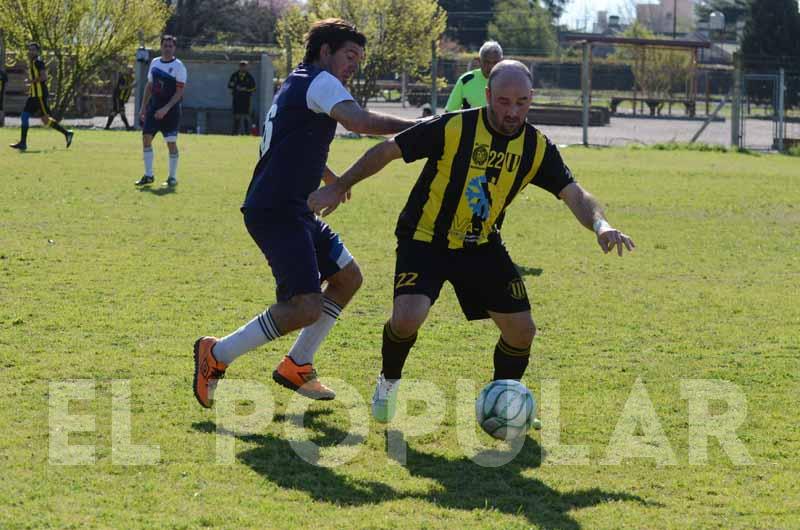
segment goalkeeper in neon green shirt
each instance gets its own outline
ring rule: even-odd
[[[488,77],[494,65],[503,60],[503,52],[501,46],[495,41],[487,41],[481,47],[479,51],[480,68],[466,72],[457,81],[448,99],[445,110],[451,112],[463,109],[481,107],[486,105],[486,98],[485,93]]]

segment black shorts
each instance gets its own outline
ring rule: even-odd
[[[27,98],[23,111],[33,115],[39,115],[43,117],[51,115],[47,100],[48,98],[47,94],[40,96],[32,96]]]
[[[397,245],[394,291],[394,297],[411,294],[422,294],[430,298],[432,304],[436,302],[445,280],[452,284],[464,314],[469,321],[489,318],[488,311],[499,313],[515,313],[531,310],[523,280],[502,243],[495,241],[472,248],[455,250],[439,248],[429,243],[401,238]]]
[[[244,96],[233,96],[233,115],[249,115],[251,111],[250,101],[251,99],[249,94]]]

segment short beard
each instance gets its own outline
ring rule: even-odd
[[[487,104],[488,115],[490,123],[495,130],[500,133],[507,136],[513,136],[519,129],[519,127],[515,128],[509,132],[504,129],[503,121],[499,119],[495,112],[493,110],[490,105]]]

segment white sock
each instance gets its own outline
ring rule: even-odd
[[[176,153],[170,153],[169,158],[169,179],[176,179],[177,169],[179,159],[179,155],[176,151]]]
[[[221,339],[214,345],[213,354],[217,361],[229,364],[241,355],[281,336],[280,332],[277,327],[269,310],[267,310],[234,332]]]
[[[143,149],[143,155],[145,172],[145,176],[153,176],[153,169],[154,153],[152,147]]]
[[[314,356],[319,347],[334,325],[342,309],[337,303],[327,297],[323,297],[323,312],[318,320],[312,324],[302,329],[297,339],[288,354],[296,364],[300,365],[313,363]]]

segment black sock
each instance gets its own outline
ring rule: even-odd
[[[523,376],[529,362],[530,352],[530,346],[525,349],[515,348],[507,344],[501,336],[496,346],[494,353],[494,371],[493,380],[507,379],[520,380]]]
[[[406,338],[399,338],[392,330],[389,321],[384,326],[383,332],[382,355],[382,372],[386,379],[400,379],[406,359],[417,338],[417,332]]]
[[[68,133],[67,132],[59,123],[54,120],[50,122],[52,128],[64,135],[66,137]]]
[[[115,116],[116,115],[112,114],[108,116],[107,122],[105,128],[105,129],[109,129],[112,123]]]
[[[132,127],[130,126],[125,113],[124,110],[120,113],[120,116],[122,120],[124,125],[125,125],[126,129],[130,129]]]
[[[27,136],[29,127],[26,125],[22,125],[21,130],[21,138],[20,143],[24,145],[26,144]]]

